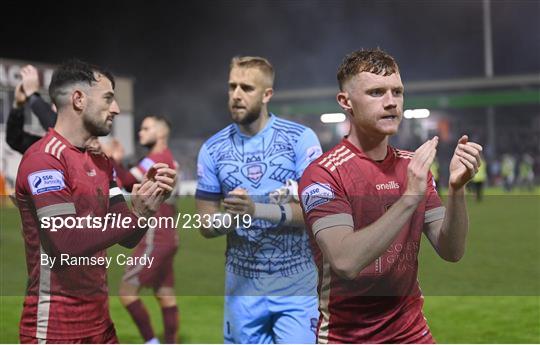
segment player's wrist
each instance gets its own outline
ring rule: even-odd
[[[217,212],[219,213],[214,213],[211,218],[212,221],[210,229],[209,229],[215,237],[226,235],[234,230],[235,227],[232,224],[232,222],[228,222],[229,225],[227,227],[227,222],[225,222],[225,213],[223,213]]]
[[[254,203],[254,212],[253,217],[257,219],[261,219],[269,221],[279,226],[289,224],[292,219],[292,207],[288,204],[276,204],[258,203]]]
[[[464,185],[458,186],[455,184],[451,184],[449,183],[448,193],[449,195],[460,196],[464,196],[465,194],[465,188],[466,184]]]
[[[155,211],[146,207],[140,207],[134,206],[132,211],[134,215],[138,218],[147,218],[152,217],[155,213]]]
[[[32,86],[28,87],[28,85],[25,87],[23,87],[24,92],[27,98],[29,98],[33,96],[33,95],[38,93],[39,89],[39,87],[35,88],[37,87]]]
[[[412,191],[406,190],[406,192],[402,195],[401,199],[403,203],[406,207],[417,207],[419,203],[423,200],[425,196],[424,193],[421,193],[416,191]]]

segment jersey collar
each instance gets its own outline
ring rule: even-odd
[[[233,123],[233,125],[236,130],[236,131],[240,137],[247,139],[256,137],[265,133],[270,130],[275,121],[276,117],[273,113],[269,113],[269,118],[264,128],[254,135],[252,136],[247,135],[242,132],[241,131],[238,125],[239,124]]]
[[[48,132],[47,136],[52,137],[56,137],[58,141],[59,141],[66,145],[66,148],[73,148],[78,150],[84,152],[85,148],[78,148],[71,144],[70,142],[51,127]]]
[[[387,153],[385,158],[381,161],[376,161],[367,156],[363,151],[352,143],[345,137],[344,137],[341,143],[354,153],[360,158],[368,160],[380,165],[382,167],[384,167],[392,163],[395,157],[395,152],[393,148],[389,145],[387,145]]]

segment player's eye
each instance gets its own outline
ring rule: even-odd
[[[373,90],[368,90],[368,95],[375,97],[379,97],[384,95],[384,90],[380,89],[371,89]]]
[[[393,90],[393,95],[396,97],[402,96],[403,94],[403,90],[401,89],[397,89]]]
[[[249,92],[254,90],[255,88],[252,86],[248,85],[244,85],[243,84],[242,89],[244,92]]]

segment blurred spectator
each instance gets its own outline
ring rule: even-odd
[[[5,196],[8,195],[7,187],[6,186],[6,182],[3,174],[0,170],[0,206],[3,207],[4,207],[5,203]]]
[[[532,156],[526,153],[522,157],[520,164],[519,163],[518,184],[519,186],[525,188],[530,191],[534,190],[533,189],[534,181],[534,173],[533,168],[534,162]]]
[[[511,191],[513,187],[515,179],[515,164],[516,166],[515,158],[510,154],[504,154],[502,161],[501,173],[503,180],[503,186],[506,191]]]
[[[29,106],[38,119],[42,127],[46,130],[55,125],[57,117],[55,106],[46,103],[38,92],[40,83],[37,69],[31,65],[27,65],[21,69],[21,73],[22,81],[16,86],[14,94],[14,103],[8,118],[6,128],[6,140],[9,146],[16,151],[22,154],[34,143],[42,137],[24,131],[24,124],[25,106]],[[86,144],[86,148],[91,152],[97,154],[101,154],[101,146],[97,137],[91,137]]]
[[[487,179],[487,168],[486,161],[485,161],[482,156],[481,161],[481,163],[479,167],[478,171],[471,181],[471,187],[475,193],[476,201],[481,202],[483,198],[483,191],[484,185]]]
[[[57,115],[50,105],[42,99],[38,92],[39,88],[39,78],[37,70],[33,66],[29,65],[21,69],[22,82],[15,88],[14,103],[9,115],[6,125],[6,141],[12,149],[22,154],[34,143],[42,137],[24,131],[24,125],[25,105],[28,105],[37,117],[42,126],[46,131],[49,127],[53,127],[56,122]]]
[[[501,182],[501,164],[500,159],[496,158],[491,161],[490,162],[488,166],[489,175],[491,184],[495,186],[499,186]]]

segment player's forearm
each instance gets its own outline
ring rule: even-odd
[[[290,224],[292,226],[300,227],[304,227],[305,225],[302,209],[299,203],[294,201],[290,203],[292,211],[292,218]]]
[[[105,218],[106,223],[99,226],[83,228],[70,228],[65,225],[67,217],[77,217],[77,215],[67,215],[54,217],[64,219],[63,226],[51,231],[52,229],[42,228],[48,241],[48,251],[50,255],[57,256],[61,254],[68,254],[71,256],[88,256],[105,249],[119,242],[128,241],[124,244],[132,244],[135,238],[141,239],[147,230],[138,228],[138,218],[129,209],[126,203],[122,202],[110,207],[109,213],[117,215],[117,219],[121,219],[123,222],[114,222]],[[42,218],[41,223],[46,224]],[[131,218],[127,223],[126,218]]]
[[[211,217],[216,218],[212,215],[219,213],[219,201],[212,201],[196,198],[196,209],[199,216],[204,219],[205,215],[211,215]],[[199,227],[199,231],[203,237],[208,238],[213,238],[222,236],[226,233],[225,229],[218,229],[211,226],[204,226],[201,222],[201,226]]]
[[[447,203],[446,212],[437,241],[437,251],[440,256],[447,261],[456,262],[460,260],[463,256],[465,251],[466,239],[469,227],[468,212],[467,212],[465,196],[465,187],[458,190],[449,189],[448,201]]]
[[[336,261],[337,270],[339,274],[349,279],[354,279],[366,267],[386,251],[417,208],[418,202],[416,198],[408,196],[402,196],[383,216],[373,223],[366,227],[354,232],[348,234],[342,239],[340,249]]]
[[[305,226],[302,209],[298,202],[293,201],[293,202],[283,204],[265,203],[254,203],[254,211],[252,217],[255,219],[261,219],[272,223],[279,226],[286,225],[288,226],[301,227]]]

